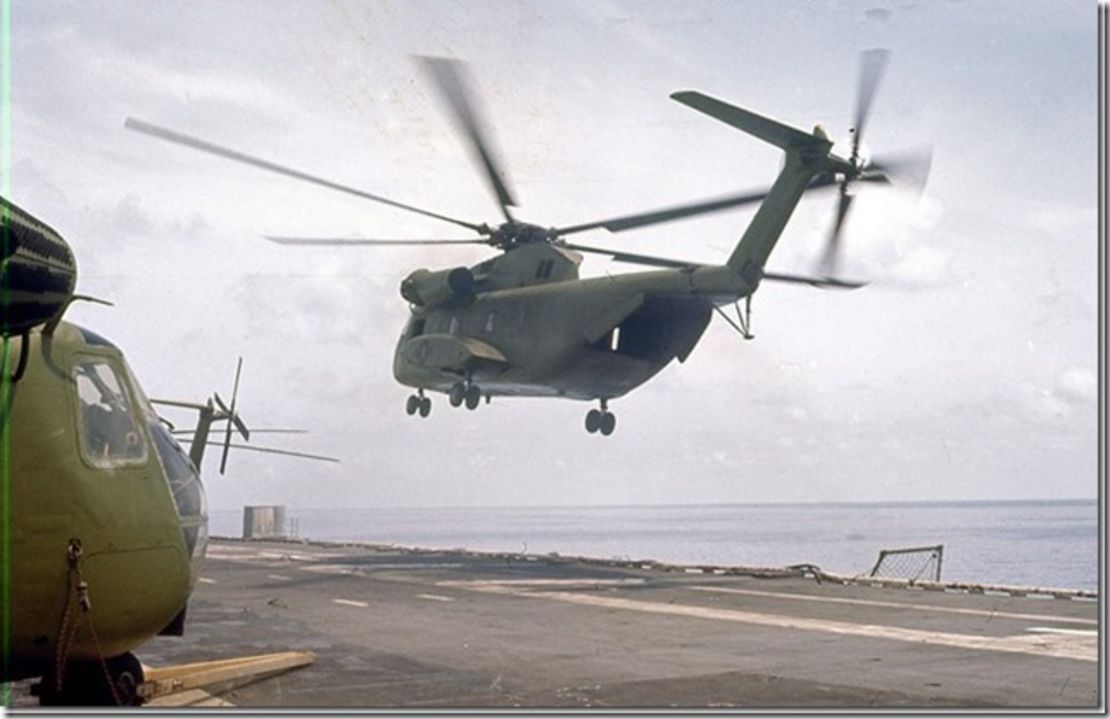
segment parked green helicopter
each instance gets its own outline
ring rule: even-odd
[[[247,440],[250,434],[236,410],[239,374],[230,407],[217,396],[202,406],[190,456],[176,443],[171,426],[155,412],[119,349],[103,337],[61,318],[75,296],[76,264],[68,244],[52,228],[0,197],[0,232],[2,236],[0,386],[0,611],[0,683],[42,676],[36,690],[43,704],[133,704],[139,701],[136,691],[144,676],[133,649],[157,634],[181,636],[188,602],[204,557],[208,528],[205,495],[198,471],[213,423],[227,421],[221,472],[226,463],[233,426]],[[255,447],[245,448],[335,461],[326,457]]]
[[[407,399],[406,413],[426,417],[432,408],[428,390],[446,393],[452,406],[473,408],[495,396],[559,397],[600,402],[585,415],[586,431],[609,436],[617,423],[607,404],[646,382],[674,359],[684,361],[695,347],[715,310],[750,340],[750,298],[763,280],[799,282],[821,287],[857,288],[860,284],[835,278],[841,229],[853,197],[847,190],[853,181],[885,182],[896,173],[922,174],[929,160],[923,155],[865,162],[860,155],[860,139],[887,56],[886,50],[864,52],[850,157],[842,158],[830,153],[833,144],[820,125],[809,134],[694,91],[675,92],[671,98],[782,149],[787,158],[774,185],[766,190],[606,220],[549,229],[517,219],[509,208],[517,205],[484,136],[459,62],[441,58],[421,59],[471,147],[498,202],[505,222],[495,226],[465,221],[375,195],[132,118],[124,123],[132,130],[252,166],[464,227],[482,236],[478,239],[393,240],[275,237],[266,238],[287,245],[352,245],[487,244],[502,253],[473,267],[414,271],[401,282],[400,293],[410,304],[411,315],[394,352],[393,376],[416,392]],[[565,236],[597,228],[617,232],[757,202],[762,204],[726,264],[713,266],[567,242]],[[765,271],[765,263],[804,191],[837,186],[841,197],[819,277]],[[578,276],[582,253],[600,253],[624,262],[664,268],[652,271],[584,279]],[[731,303],[737,308],[735,322],[720,309]]]

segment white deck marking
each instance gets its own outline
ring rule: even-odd
[[[215,584],[219,583],[216,580],[205,577],[198,577],[197,581],[200,583],[209,584]]]
[[[463,566],[459,563],[410,563],[366,564],[328,564],[311,564],[295,567],[302,571],[330,574],[343,574],[366,573],[381,570],[414,569],[443,568],[457,568]]]
[[[806,631],[816,631],[834,634],[979,650],[1017,653],[1094,662],[1098,661],[1097,638],[1051,635],[985,636],[926,631],[897,627],[759,613],[747,611],[627,599],[590,593],[555,591],[525,591],[488,582],[468,586],[460,581],[456,586],[482,592],[498,593],[525,598],[537,598],[588,606],[743,623]]]
[[[442,595],[428,594],[417,594],[416,596],[423,599],[435,601],[446,602],[453,602],[455,598]]]
[[[341,553],[322,552],[318,553],[287,553],[256,549],[251,547],[239,547],[222,545],[217,547],[209,547],[205,554],[209,559],[237,562],[268,563],[293,561],[298,562],[309,562],[346,556]]]
[[[214,550],[210,548],[204,553],[207,559],[219,560],[236,562],[251,561],[259,559],[257,553],[245,553],[240,551],[226,552],[223,547],[219,550]]]
[[[354,600],[340,599],[332,599],[333,603],[347,606],[351,606],[364,608],[369,606],[368,603]]]
[[[278,574],[269,574],[266,578],[281,581],[291,581],[291,578],[287,576]]]
[[[820,602],[850,604],[854,605],[899,608],[959,614],[972,615],[1074,624],[1097,625],[1097,620],[1089,619],[1018,613],[917,604],[834,597],[816,597],[818,596],[707,586],[694,586],[690,589],[702,591]]]
[[[436,568],[458,568],[463,566],[462,563],[429,562],[427,563],[377,563],[362,565],[363,569],[413,569]]]
[[[325,564],[316,564],[297,567],[301,571],[329,574],[341,574],[350,573],[353,568],[351,565]]]
[[[1032,633],[1041,633],[1056,634],[1097,638],[1098,634],[1097,630],[1084,630],[1063,628],[1051,627],[1029,627],[1025,630]]]
[[[641,585],[646,582],[643,578],[596,579],[584,578],[550,579],[537,578],[533,579],[472,580],[453,580],[437,582],[437,586],[463,586],[472,587],[495,586],[565,586],[572,587]]]
[[[257,548],[248,546],[239,546],[232,544],[221,544],[217,545],[210,545],[209,548],[228,553],[244,553],[257,554],[258,550]]]
[[[270,559],[286,559],[294,561],[316,561],[320,559],[324,559],[340,557],[345,555],[337,553],[313,553],[309,554],[301,553],[287,553],[268,551],[259,551],[257,556]]]

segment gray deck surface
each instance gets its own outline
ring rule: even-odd
[[[154,666],[289,650],[311,650],[318,655],[313,666],[235,686],[217,687],[213,693],[238,706],[355,707],[993,707],[1093,707],[1099,703],[1097,602],[850,586],[797,577],[768,579],[608,566],[560,558],[515,558],[363,547],[215,541],[189,609],[185,638],[157,638],[136,652],[146,664]]]

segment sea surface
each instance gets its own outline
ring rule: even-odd
[[[296,535],[303,539],[353,541],[428,548],[477,550],[660,561],[673,563],[777,567],[810,563],[830,572],[856,574],[871,572],[880,550],[943,544],[942,580],[1096,590],[1099,577],[1098,505],[1096,500],[1041,500],[997,502],[674,505],[588,507],[468,507],[462,508],[286,509]],[[211,510],[210,531],[213,536],[242,536],[242,510]],[[911,561],[894,576],[919,575],[929,579],[932,568],[920,554],[920,569]]]

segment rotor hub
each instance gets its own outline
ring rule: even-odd
[[[553,231],[533,224],[513,221],[504,223],[496,228],[491,228],[489,233],[490,239],[490,244],[505,249],[509,249],[521,245],[536,242],[549,242],[553,237]]]

